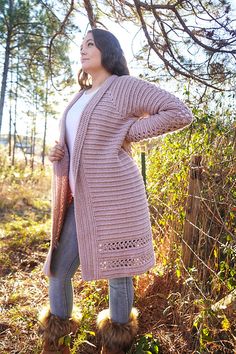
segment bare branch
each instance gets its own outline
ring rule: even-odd
[[[87,14],[91,28],[94,28],[98,27],[96,25],[96,18],[93,12],[92,4],[91,4],[90,0],[84,0],[84,6],[87,13]]]
[[[197,81],[214,89],[222,91],[223,89],[217,87],[196,76],[193,74],[191,75],[186,72],[181,70],[177,68],[171,63],[162,55],[160,53],[155,46],[148,32],[146,24],[143,17],[140,5],[138,0],[134,0],[135,6],[141,22],[143,30],[150,46],[158,56],[163,62],[165,64],[166,68],[170,68],[175,72],[185,77],[190,78],[188,79],[193,78]]]
[[[236,49],[234,50],[222,50],[218,48],[214,48],[207,45],[206,45],[197,38],[193,33],[193,31],[190,31],[187,25],[186,25],[178,11],[174,7],[173,11],[178,19],[183,28],[194,41],[196,43],[200,46],[207,50],[211,52],[223,53],[227,53],[234,54],[236,53]]]
[[[48,11],[51,12],[52,15],[56,18],[59,23],[60,21],[60,19],[58,17],[53,11],[50,6],[46,5],[48,4],[44,2],[45,1],[39,0],[42,5],[47,8]]]
[[[175,5],[169,5],[171,4],[166,5],[158,4],[153,5],[155,4],[150,5],[141,1],[138,1],[139,7],[142,8],[147,9],[145,10],[152,11],[154,9],[162,9],[173,10],[174,7],[179,4],[180,1],[177,1]],[[127,1],[119,0],[117,1],[120,2],[132,8],[135,6]]]
[[[48,60],[49,62],[49,66],[51,78],[52,85],[54,86],[52,76],[53,75],[51,61],[52,63],[52,50],[53,42],[56,38],[59,35],[64,34],[64,30],[67,24],[69,18],[74,9],[74,0],[71,0],[70,2],[70,6],[68,11],[65,16],[62,22],[61,21],[60,29],[54,34],[50,40],[48,49],[49,51],[49,56]],[[54,88],[56,89],[55,86]]]

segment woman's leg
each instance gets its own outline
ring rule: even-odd
[[[131,347],[138,330],[138,313],[136,309],[132,307],[133,305],[134,292],[133,287],[132,277],[126,277],[122,278],[109,279],[109,309],[100,312],[97,319],[98,332],[101,343],[101,354],[109,353],[111,354],[126,353]]]
[[[50,310],[52,314],[64,319],[68,318],[72,315],[73,301],[73,293],[72,278],[74,275],[80,264],[77,240],[76,227],[74,213],[74,204],[72,203],[68,208],[61,234],[58,247],[53,251],[51,267],[52,276],[49,279],[49,288]]]
[[[133,282],[132,277],[125,277],[121,278],[115,278],[109,280],[109,306],[111,321],[123,324],[128,322],[132,308],[133,304],[134,294]]]

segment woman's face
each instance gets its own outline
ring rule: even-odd
[[[80,57],[82,68],[83,71],[89,74],[91,74],[99,71],[103,68],[101,62],[101,53],[99,49],[95,46],[95,44],[92,33],[90,32],[89,32],[84,39],[81,46],[80,53],[81,57]]]

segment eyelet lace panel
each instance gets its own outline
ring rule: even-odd
[[[106,252],[111,251],[115,251],[131,249],[136,249],[144,246],[148,244],[149,241],[150,243],[150,237],[146,236],[147,237],[140,237],[136,239],[127,240],[115,241],[100,242],[99,245],[99,252],[103,253]]]
[[[152,255],[149,251],[144,254],[138,255],[121,258],[104,260],[99,263],[101,270],[105,271],[117,269],[138,267],[148,263],[152,260],[153,256]]]

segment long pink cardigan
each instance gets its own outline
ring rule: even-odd
[[[180,129],[190,124],[192,120],[192,115],[184,103],[171,94],[148,82],[129,76],[120,76],[113,75],[108,78],[83,111],[76,135],[74,149],[71,160],[76,183],[74,200],[76,225],[82,276],[84,280],[104,279],[136,275],[143,273],[155,265],[155,261],[148,205],[142,177],[136,165],[130,156],[122,147],[124,139],[130,142],[135,142]],[[82,95],[83,91],[78,93],[66,109],[61,121],[60,142],[65,148],[65,154],[62,160],[54,163],[53,196],[53,214],[51,246],[44,267],[44,273],[49,276],[52,250],[57,246],[66,211],[70,200],[70,190],[68,182],[69,156],[65,140],[65,126],[66,114],[75,101]],[[147,114],[150,116],[143,118],[139,118]]]

